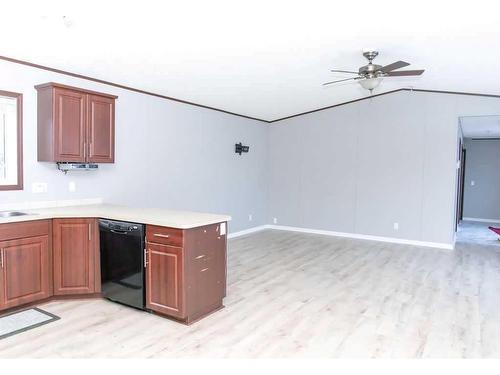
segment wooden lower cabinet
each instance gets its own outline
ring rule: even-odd
[[[179,318],[183,318],[185,313],[184,311],[183,268],[183,249],[181,248],[162,244],[148,243],[147,252],[148,257],[146,271],[146,307],[152,310]]]
[[[1,270],[1,278],[0,309],[7,309],[39,300],[45,299],[51,296],[50,264],[49,241],[48,235],[18,239],[0,242]]]
[[[4,224],[0,225],[0,310],[7,309],[49,298],[52,294],[52,268],[51,235],[51,220],[38,220],[25,222]]]
[[[68,219],[53,219],[53,273],[54,295],[65,295],[92,294],[100,291],[99,243],[97,221],[96,219],[89,219],[72,218]]]
[[[221,235],[221,226],[227,223],[221,223],[191,229],[183,230],[154,226],[146,226],[146,253],[147,258],[146,267],[146,307],[150,310],[176,318],[188,323],[192,322],[222,307],[223,299],[226,293],[226,234]]]
[[[99,238],[98,221],[93,218],[67,218],[63,219],[41,220],[0,225],[0,311],[13,308],[46,299],[52,296],[93,295],[101,292]],[[226,223],[221,223],[186,230],[146,225],[146,256],[145,260],[146,296],[146,309],[171,317],[189,324],[223,307],[223,299],[226,294]]]
[[[0,225],[0,311],[43,300],[55,295],[71,295],[94,294],[100,292],[100,265],[98,228],[96,219],[71,219],[38,220]]]

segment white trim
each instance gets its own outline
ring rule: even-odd
[[[234,238],[253,233],[267,229],[298,232],[331,236],[374,241],[392,243],[402,244],[435,248],[450,250],[454,250],[454,243],[441,243],[422,241],[411,240],[396,238],[368,235],[322,230],[287,226],[277,225],[270,225],[269,224],[255,227],[229,234],[228,239]]]
[[[491,223],[500,223],[500,220],[496,219],[489,219],[477,218],[467,217],[463,217],[463,220],[466,221],[482,222]]]
[[[258,226],[254,227],[244,230],[228,234],[228,239],[234,238],[249,234],[260,231],[266,229],[270,228],[269,227],[268,225],[260,225],[262,226]]]
[[[367,240],[383,242],[403,244],[428,247],[451,250],[455,249],[453,243],[441,243],[422,241],[410,240],[397,238],[377,236],[331,231],[286,226],[274,225],[267,225],[265,229],[270,229],[290,231],[324,235],[330,236],[345,237],[349,238]]]

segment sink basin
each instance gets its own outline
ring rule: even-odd
[[[28,213],[21,212],[17,211],[0,211],[0,218],[6,218],[20,216],[28,215]]]

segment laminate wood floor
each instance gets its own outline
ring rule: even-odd
[[[0,358],[23,357],[288,357],[500,357],[500,247],[460,242],[454,251],[288,232],[267,230],[244,237],[230,240],[228,254],[228,296],[225,300],[226,308],[191,326],[185,326],[153,315],[99,299],[47,303],[42,308],[61,317],[59,321],[0,341]]]

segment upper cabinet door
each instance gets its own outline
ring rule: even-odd
[[[59,88],[55,88],[54,93],[54,157],[55,161],[70,162],[82,162],[86,160],[86,93]]]
[[[87,105],[88,121],[88,136],[89,148],[88,161],[96,163],[114,163],[114,99],[96,95],[88,95]]]

